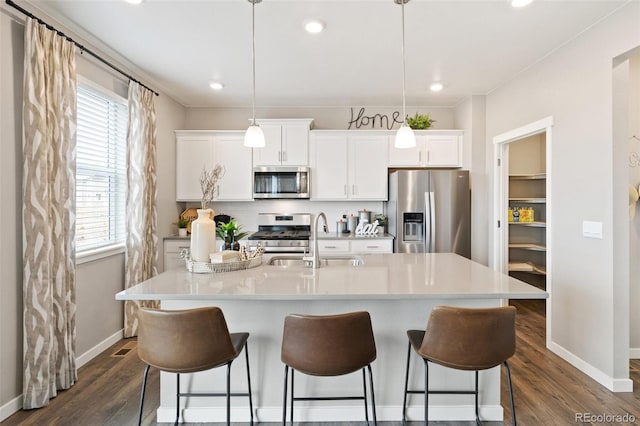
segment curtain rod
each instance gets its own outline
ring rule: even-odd
[[[81,54],[86,52],[87,53],[96,59],[122,75],[148,89],[157,96],[160,94],[122,70],[87,48],[51,25],[40,19],[11,0],[6,0],[6,4],[16,9],[25,15],[37,21],[50,30],[55,32],[59,35],[75,45],[81,50]]]

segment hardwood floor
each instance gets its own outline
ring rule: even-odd
[[[545,347],[545,334],[544,301],[512,302],[518,308],[517,325],[517,353],[510,361],[514,386],[515,402],[518,424],[525,425],[609,424],[640,423],[640,360],[632,360],[629,373],[636,390],[632,393],[612,393],[549,351]],[[135,348],[135,341],[121,341],[80,369],[78,383],[70,389],[62,392],[46,407],[38,410],[20,411],[2,422],[2,426],[23,425],[110,425],[119,426],[136,424],[143,365],[138,359]],[[155,424],[156,418],[155,411],[159,403],[159,373],[151,369],[143,419],[143,424]],[[635,421],[627,422],[623,417],[590,422],[577,419],[578,413],[588,413],[592,415],[635,416]],[[505,409],[505,424],[510,424],[510,412],[505,382],[503,376],[503,405]],[[123,347],[131,349],[125,355],[116,357],[111,355]],[[469,425],[469,422],[433,422],[442,425]],[[399,422],[380,422],[385,425],[399,425]]]

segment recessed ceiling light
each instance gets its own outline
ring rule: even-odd
[[[144,0],[123,0],[126,2],[132,4],[137,5],[141,4]]]
[[[306,20],[304,23],[304,27],[306,31],[312,34],[317,34],[321,32],[325,29],[326,25],[323,21],[317,19],[314,19],[310,20]]]
[[[442,90],[444,86],[443,85],[442,83],[437,82],[430,84],[430,90],[433,92],[438,92]]]
[[[221,83],[217,82],[211,82],[210,85],[211,89],[216,90],[222,90],[224,87],[225,86]]]
[[[513,5],[511,6],[518,8],[526,6],[530,4],[534,0],[512,0],[511,4]]]

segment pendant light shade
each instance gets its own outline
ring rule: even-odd
[[[416,139],[415,134],[411,128],[405,123],[401,125],[396,134],[394,146],[401,149],[406,148],[411,148],[416,146]]]
[[[405,122],[401,126],[396,134],[394,146],[401,149],[406,148],[412,148],[416,146],[416,139],[413,131]],[[400,4],[402,8],[402,57],[403,79],[403,87],[402,91],[403,99],[402,112],[403,120],[406,120],[406,97],[405,90],[406,76],[405,53],[405,32],[404,9],[404,5],[410,0],[394,0],[395,4]]]
[[[254,123],[249,126],[245,134],[244,142],[244,146],[254,148],[259,148],[265,146],[265,137],[263,131],[259,125]]]
[[[252,91],[252,123],[246,131],[244,141],[244,146],[254,148],[260,148],[265,146],[265,136],[260,126],[256,123],[255,116],[255,4],[261,2],[261,0],[248,0],[252,5],[252,84],[253,82]]]

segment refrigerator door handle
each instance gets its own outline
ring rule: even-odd
[[[431,253],[431,236],[432,232],[431,221],[431,205],[430,207],[431,199],[431,195],[430,197],[431,192],[424,192],[425,212],[425,216],[423,225],[424,229],[424,239],[425,253]]]
[[[436,221],[435,214],[435,192],[429,192],[429,206],[430,204],[429,218],[430,224],[429,222],[430,232],[430,238],[429,242],[430,252],[435,252],[436,249],[435,244]]]

